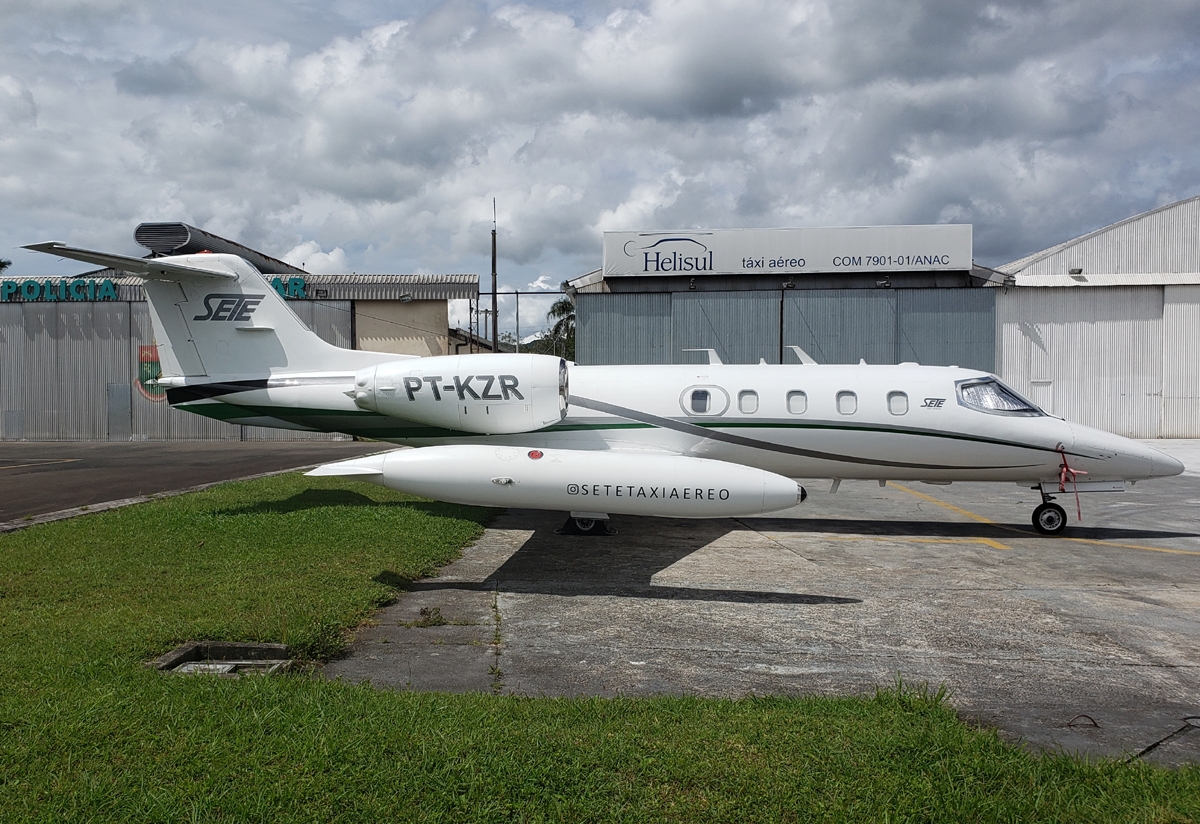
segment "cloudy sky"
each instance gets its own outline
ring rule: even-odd
[[[0,0],[0,256],[14,259],[11,275],[56,273],[71,265],[15,248],[48,238],[134,255],[133,226],[147,220],[183,220],[319,271],[487,273],[493,197],[498,205],[502,283],[515,289],[557,282],[598,267],[603,230],[972,222],[978,262],[995,265],[1157,205],[1200,194],[1200,3],[1190,0],[971,3],[965,0],[648,0],[541,3],[266,0],[163,2]]]

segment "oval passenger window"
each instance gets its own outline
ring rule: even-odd
[[[703,414],[708,412],[710,408],[710,394],[708,390],[694,390],[691,395],[691,407],[692,411],[699,414]]]
[[[897,391],[887,394],[887,403],[889,412],[894,415],[903,415],[907,413],[908,409],[908,398],[906,393]]]
[[[842,391],[837,393],[836,398],[836,403],[838,412],[845,415],[855,414],[857,410],[857,398],[855,393],[851,391]]]
[[[758,409],[759,401],[757,392],[750,390],[744,390],[739,393],[738,400],[739,410],[745,414],[751,414],[756,413]]]
[[[787,409],[789,413],[798,415],[803,414],[807,411],[807,394],[803,391],[795,390],[787,393],[786,399]]]

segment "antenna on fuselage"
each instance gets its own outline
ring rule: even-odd
[[[719,365],[723,363],[716,350],[711,348],[685,348],[680,351],[688,352],[697,351],[707,353],[708,359],[708,363],[711,365],[715,364]]]
[[[796,345],[790,345],[785,347],[793,351],[802,364],[809,365],[817,365],[817,361],[814,359],[800,347]]]

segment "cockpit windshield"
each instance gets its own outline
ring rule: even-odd
[[[995,378],[984,378],[961,381],[956,384],[959,403],[966,407],[987,413],[1016,416],[1043,416],[1044,412]]]

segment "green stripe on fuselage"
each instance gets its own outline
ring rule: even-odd
[[[234,423],[243,418],[272,418],[321,430],[379,439],[400,440],[486,437],[481,434],[405,422],[399,424],[398,419],[368,411],[312,408],[238,405],[222,401],[178,403],[175,408],[223,421]],[[840,431],[895,435],[899,434],[1043,450],[1039,447],[991,438],[956,433],[866,424],[861,425],[821,422],[700,420],[695,418],[682,418],[680,422],[707,429],[726,430],[738,429]],[[623,431],[658,429],[654,424],[614,420],[594,423],[573,422],[556,424],[536,431],[540,434],[595,431]],[[334,418],[342,418],[338,426],[331,425]],[[764,448],[769,448],[773,442],[763,441]]]

